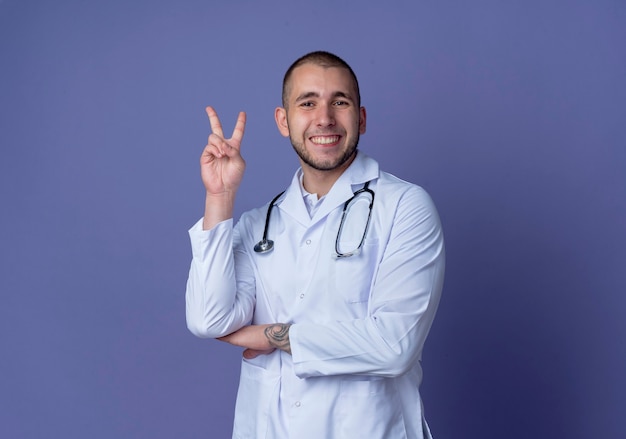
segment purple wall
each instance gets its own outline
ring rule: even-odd
[[[0,438],[222,438],[230,434],[240,351],[215,341],[195,339],[184,327],[184,288],[191,255],[186,230],[202,215],[203,197],[197,161],[210,129],[203,106],[215,105],[226,127],[232,127],[239,109],[249,112],[243,151],[248,164],[237,212],[263,203],[285,187],[298,164],[289,144],[278,134],[273,121],[283,71],[298,55],[318,48],[334,51],[351,63],[359,76],[369,120],[360,146],[392,173],[426,187],[438,204],[448,240],[448,272],[440,310],[426,347],[424,395],[427,415],[437,438],[621,438],[626,428],[626,318],[626,4],[622,1],[397,1],[383,8],[378,3],[319,0],[303,7],[287,1],[158,1],[110,2],[0,0]]]

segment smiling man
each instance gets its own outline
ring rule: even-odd
[[[233,434],[233,438],[369,438],[430,438],[419,390],[422,377],[421,353],[440,298],[444,274],[444,242],[438,215],[430,197],[423,189],[380,170],[376,161],[358,150],[359,136],[366,131],[366,110],[361,105],[357,77],[347,63],[329,52],[312,52],[295,61],[287,71],[283,83],[283,106],[274,110],[278,131],[289,139],[301,162],[289,187],[264,206],[245,213],[234,226],[233,205],[246,166],[240,152],[247,116],[240,112],[232,137],[226,138],[215,109],[206,108],[212,131],[201,157],[201,175],[206,190],[205,215],[190,231],[193,257],[186,292],[188,328],[197,336],[215,338],[244,348]]]

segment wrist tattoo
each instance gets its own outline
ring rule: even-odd
[[[275,348],[279,349],[291,354],[289,335],[289,328],[292,324],[274,324],[269,326],[265,330],[265,335],[268,340],[270,345]]]

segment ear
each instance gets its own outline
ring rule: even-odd
[[[365,107],[360,107],[360,111],[359,128],[359,133],[363,135],[366,131],[366,112]]]
[[[275,110],[275,119],[279,132],[285,137],[289,137],[289,129],[287,119],[286,109],[278,106]]]

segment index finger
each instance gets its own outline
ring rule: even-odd
[[[206,112],[209,119],[212,132],[222,138],[224,138],[223,133],[222,126],[217,114],[215,110],[210,106],[206,106]]]
[[[240,112],[232,135],[232,139],[236,141],[240,144],[242,139],[243,139],[245,129],[246,119],[246,113],[244,112]]]

